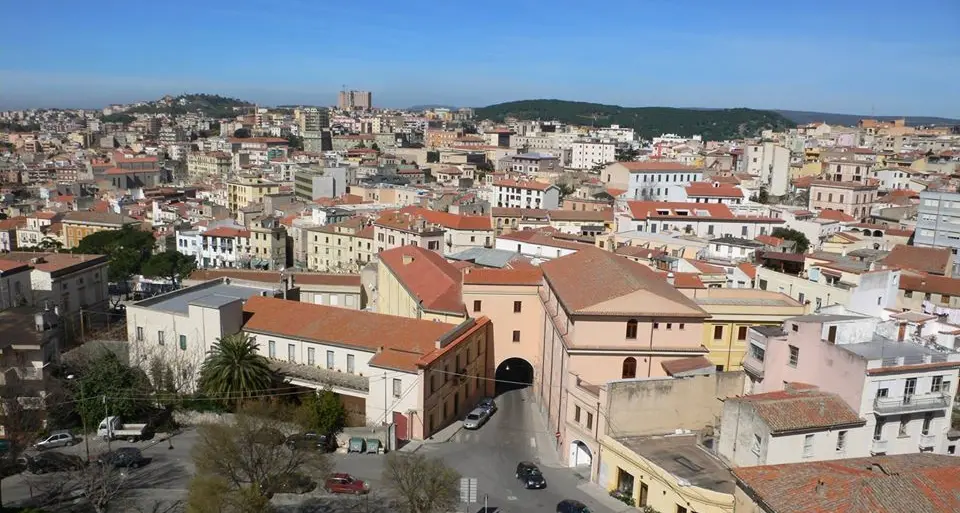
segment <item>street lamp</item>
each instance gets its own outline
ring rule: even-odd
[[[84,435],[83,435],[85,447],[86,459],[89,463],[90,459],[89,436],[89,432],[87,428],[86,416],[83,409],[84,401],[84,395],[82,383],[81,381],[79,391],[80,397],[79,402],[81,405],[80,412],[81,420],[83,425]],[[73,373],[67,376],[67,380],[74,380],[76,377]]]

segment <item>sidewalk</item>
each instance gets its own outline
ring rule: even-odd
[[[531,388],[522,389],[522,397],[526,406],[525,410],[530,419],[530,425],[534,431],[531,444],[533,445],[538,455],[538,463],[544,466],[554,468],[565,468],[557,449],[556,444],[556,439],[553,435],[553,431],[549,429],[543,416],[540,412],[536,402],[533,398]]]
[[[462,429],[462,422],[454,421],[449,425],[435,433],[434,435],[427,439],[422,441],[412,440],[408,442],[401,448],[397,450],[400,452],[415,452],[425,445],[432,445],[446,443],[455,437]]]
[[[604,506],[617,513],[632,512],[636,512],[638,509],[628,505],[612,497],[602,488],[596,484],[588,481],[584,481],[576,487]]]

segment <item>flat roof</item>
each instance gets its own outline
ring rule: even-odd
[[[754,306],[798,306],[797,303],[789,298],[761,298],[757,297],[727,298],[699,297],[695,297],[694,300],[697,304],[706,305],[731,305]]]
[[[944,353],[916,344],[907,342],[897,342],[887,339],[882,339],[876,338],[872,341],[852,344],[838,344],[839,347],[858,355],[868,360],[872,360],[905,357],[913,357],[931,355],[943,355]]]
[[[506,250],[491,248],[479,248],[475,247],[463,250],[445,257],[450,260],[465,261],[472,261],[479,265],[488,267],[501,268],[505,267],[512,260],[519,255],[515,252]]]
[[[793,317],[785,319],[785,322],[812,323],[838,322],[856,320],[868,319],[868,317],[860,315],[823,314],[809,314],[807,315]]]
[[[697,444],[698,435],[693,434],[688,435],[675,435],[614,437],[618,442],[650,461],[679,479],[687,482],[691,485],[722,493],[732,494],[736,486],[731,472],[717,459],[709,454]]]
[[[245,301],[251,297],[258,296],[268,289],[225,283],[221,280],[212,281],[189,287],[134,303],[132,306],[180,314],[187,314],[190,305],[194,305],[213,308],[218,308],[237,300]]]

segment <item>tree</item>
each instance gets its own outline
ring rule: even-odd
[[[384,480],[397,496],[405,513],[443,513],[455,509],[459,499],[459,474],[439,460],[416,454],[393,453],[388,454],[384,471]]]
[[[235,130],[233,134],[233,137],[238,138],[250,138],[252,135],[250,130],[245,128],[241,128],[236,130]]]
[[[379,152],[380,150],[380,148],[378,144],[377,143],[373,143],[371,146],[371,150],[372,149]]]
[[[269,500],[250,488],[233,489],[225,478],[214,475],[202,474],[193,478],[189,484],[186,508],[186,513],[265,513],[271,511]]]
[[[278,411],[261,403],[247,406],[236,415],[235,422],[231,424],[209,424],[198,428],[198,440],[192,454],[197,471],[197,479],[203,479],[191,486],[191,491],[202,491],[206,494],[216,493],[228,497],[237,493],[248,499],[269,499],[273,494],[269,480],[294,474],[325,475],[329,468],[326,456],[322,451],[290,450],[283,444],[263,443],[262,433],[281,430],[284,424],[278,420]],[[187,501],[198,506],[201,496],[194,496]]]
[[[316,393],[311,393],[302,398],[301,403],[295,413],[296,421],[306,430],[324,434],[333,434],[341,432],[346,425],[347,411],[342,401],[337,394],[329,390],[322,390]]]
[[[144,276],[164,278],[175,284],[179,284],[197,269],[195,256],[188,256],[174,250],[169,250],[164,252],[152,255],[143,265],[141,271]]]
[[[304,142],[303,137],[298,136],[291,134],[286,137],[290,149],[293,150],[300,150],[300,151],[304,150]]]
[[[201,365],[200,386],[203,391],[213,397],[221,397],[226,404],[232,399],[238,407],[244,400],[255,396],[268,388],[273,380],[273,372],[270,368],[267,359],[258,353],[258,345],[251,336],[241,332],[222,337],[215,343]]]
[[[127,419],[143,419],[153,414],[149,403],[141,400],[151,392],[150,384],[145,374],[138,369],[126,366],[114,352],[102,351],[85,365],[71,370],[77,378],[65,380],[64,387],[71,391],[71,396],[76,402],[75,408],[82,421],[86,421],[88,427],[94,426],[107,414],[120,416]]]
[[[0,421],[4,428],[5,449],[0,452],[0,480],[15,474],[23,470],[16,462],[19,456],[27,449],[44,427],[44,414],[42,401],[30,401],[29,392],[15,375],[15,371],[11,370],[5,374],[5,384],[0,389]],[[0,509],[2,509],[2,489],[0,489]]]
[[[796,243],[795,250],[798,253],[806,253],[810,246],[810,242],[805,234],[797,230],[788,228],[775,228],[771,233],[772,236],[786,240],[794,241]]]
[[[108,271],[110,282],[127,282],[134,274],[139,274],[143,263],[152,255],[156,241],[152,233],[129,226],[125,226],[119,230],[106,230],[94,233],[83,238],[72,252],[80,254],[101,254],[110,256]]]
[[[765,186],[761,186],[759,192],[750,198],[752,202],[753,201],[763,204],[767,204],[769,201],[769,195],[767,190]]]

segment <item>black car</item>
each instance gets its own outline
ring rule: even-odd
[[[484,397],[477,403],[477,407],[483,409],[488,410],[491,414],[497,412],[497,407],[496,403],[494,399],[489,397]]]
[[[524,461],[519,463],[516,470],[516,478],[523,483],[524,487],[528,489],[543,489],[547,487],[545,479],[537,465],[531,462]]]
[[[78,456],[53,451],[49,451],[32,456],[24,458],[24,462],[25,470],[34,474],[43,474],[51,472],[56,472],[80,470],[84,468],[84,461]]]
[[[118,468],[138,468],[148,463],[148,459],[144,458],[140,450],[133,447],[123,447],[101,455],[98,461],[100,464],[109,465]]]
[[[292,450],[296,449],[303,450],[317,450],[325,452],[332,452],[336,450],[337,444],[335,436],[318,434],[313,432],[308,432],[292,435],[287,437],[285,442],[286,446]]]
[[[576,500],[566,499],[561,501],[557,504],[556,513],[590,513],[589,508],[583,503]]]
[[[300,473],[293,472],[287,474],[269,477],[263,484],[263,487],[268,496],[278,493],[303,494],[313,491],[317,486],[317,482]]]

